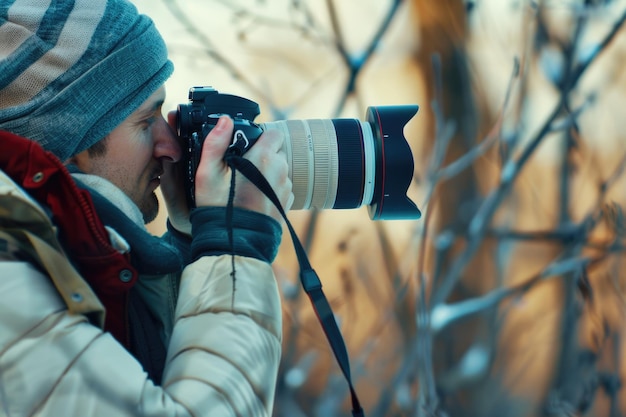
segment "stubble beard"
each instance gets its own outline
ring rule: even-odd
[[[155,220],[159,212],[159,201],[154,191],[151,195],[146,198],[139,207],[140,211],[142,214],[145,225]]]

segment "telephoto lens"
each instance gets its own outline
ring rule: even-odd
[[[252,121],[260,114],[258,103],[242,97],[220,93],[210,87],[194,87],[189,90],[189,103],[178,105],[177,127],[188,169],[186,187],[190,194],[188,198],[193,201],[193,185],[204,138],[214,125],[217,115],[228,114],[235,120],[236,131],[238,126],[255,137],[246,138],[247,145],[251,147],[261,133],[272,129],[281,131],[285,138],[285,147],[295,199],[291,209],[352,209],[367,205],[372,220],[401,219],[415,219],[421,216],[420,210],[406,194],[413,177],[414,165],[412,153],[403,132],[405,126],[418,111],[418,105],[374,106],[367,108],[366,120],[352,119],[319,119],[285,120],[256,124]]]

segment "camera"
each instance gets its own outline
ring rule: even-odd
[[[380,106],[368,107],[365,121],[357,119],[328,119],[286,120],[256,124],[254,120],[260,113],[259,105],[254,101],[238,96],[220,93],[211,87],[192,87],[189,91],[189,103],[179,104],[177,110],[177,133],[182,142],[183,162],[187,166],[185,184],[188,200],[193,207],[195,177],[205,136],[213,129],[221,115],[228,114],[234,121],[233,139],[228,151],[242,155],[250,148],[263,132],[274,129],[282,132],[285,137],[285,149],[295,199],[291,209],[352,209],[368,204],[370,217],[374,220],[399,219],[418,219],[422,214],[416,205],[406,194],[413,177],[414,163],[410,148],[403,133],[404,127],[420,108],[416,105]]]

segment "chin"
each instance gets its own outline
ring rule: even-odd
[[[152,193],[149,197],[145,199],[139,207],[144,219],[144,223],[147,224],[155,220],[159,212],[159,202],[157,197],[155,193]]]

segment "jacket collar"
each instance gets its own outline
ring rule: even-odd
[[[179,272],[183,269],[183,260],[179,250],[162,239],[148,232],[142,222],[137,220],[137,215],[129,217],[126,211],[120,208],[128,205],[128,199],[123,192],[108,182],[86,181],[84,176],[75,165],[68,165],[68,170],[73,174],[81,174],[83,175],[72,175],[79,188],[86,190],[90,193],[97,213],[104,224],[112,228],[127,241],[131,249],[131,262],[141,275],[160,275]],[[136,206],[131,202],[133,206],[129,213],[138,213]],[[115,191],[110,190],[110,186],[115,187]]]
[[[106,309],[104,328],[109,331],[125,346],[129,345],[128,331],[126,322],[129,292],[138,279],[138,273],[129,260],[129,254],[121,252],[111,244],[110,235],[95,210],[91,195],[86,191],[79,188],[64,165],[51,153],[46,151],[35,142],[4,131],[0,131],[0,168],[25,192],[40,206],[46,209],[49,219],[27,223],[21,222],[23,214],[18,214],[13,220],[17,227],[25,228],[32,233],[38,233],[42,228],[47,231],[41,237],[63,246],[63,251],[68,254],[73,264],[94,291]]]

